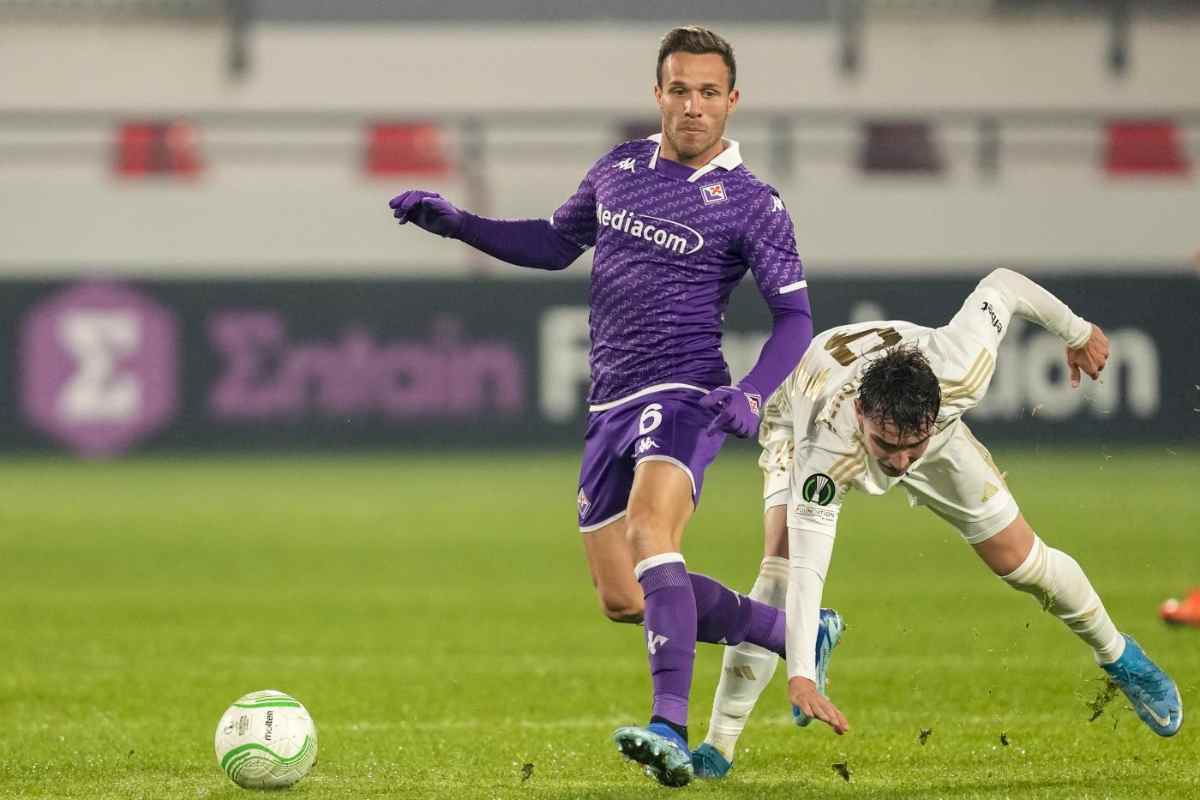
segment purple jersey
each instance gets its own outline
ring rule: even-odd
[[[727,148],[707,165],[696,170],[660,157],[659,135],[618,145],[590,169],[575,194],[556,211],[551,222],[557,231],[582,247],[595,246],[590,295],[591,389],[588,402],[602,405],[647,387],[667,383],[686,383],[708,388],[731,382],[720,348],[722,315],[734,288],[749,268],[764,298],[802,289],[805,285],[791,220],[776,192],[749,172],[741,161],[738,143],[727,140]]]

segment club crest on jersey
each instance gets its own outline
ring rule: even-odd
[[[636,162],[634,158],[627,158],[613,165],[613,168],[616,169],[630,172],[631,174],[635,172],[635,166]]]
[[[726,202],[728,199],[722,182],[707,185],[700,188],[703,201],[706,205],[721,203]]]
[[[757,416],[761,416],[761,395],[753,393],[744,393],[751,411]]]
[[[802,497],[805,502],[813,503],[819,506],[829,505],[833,500],[837,491],[835,482],[828,475],[821,473],[816,473],[807,477],[802,485]]]
[[[582,519],[586,514],[591,505],[591,503],[582,487],[580,489],[577,498],[577,502],[580,518]]]

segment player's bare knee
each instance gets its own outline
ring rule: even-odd
[[[643,534],[647,531],[661,526],[665,517],[657,508],[655,504],[647,502],[640,502],[635,504],[631,503],[628,507],[626,517],[627,533],[631,538],[636,535]]]
[[[639,595],[635,597],[624,593],[614,592],[606,593],[601,591],[600,602],[602,611],[609,620],[621,623],[637,624],[643,622],[644,608],[643,598]]]
[[[659,512],[654,506],[640,503],[638,507],[630,506],[626,519],[628,540],[633,546],[635,553],[650,551],[664,552],[670,549],[671,540],[671,527],[665,514]]]
[[[1030,554],[1030,549],[1023,546],[1009,546],[995,551],[984,561],[994,574],[1002,578],[1018,569],[1026,560]]]
[[[1036,534],[1019,513],[1016,518],[1004,528],[988,538],[975,544],[974,548],[980,557],[995,574],[1007,580],[1007,576],[1016,573],[1032,557],[1036,560],[1038,554],[1035,551]]]

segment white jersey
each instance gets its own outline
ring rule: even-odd
[[[816,600],[827,569],[841,504],[852,488],[877,496],[902,483],[914,505],[923,504],[957,527],[969,543],[977,543],[998,532],[1016,517],[1017,508],[990,456],[960,418],[983,399],[995,371],[997,351],[1014,313],[1060,334],[1073,348],[1085,344],[1092,326],[1032,281],[1007,270],[997,270],[982,281],[947,325],[933,329],[903,321],[876,321],[833,328],[816,336],[802,361],[765,405],[760,436],[768,505],[787,502],[792,585],[816,577]],[[863,375],[873,355],[900,344],[912,344],[922,351],[939,381],[943,399],[927,451],[901,477],[887,475],[867,451],[854,407]],[[808,599],[788,586],[789,675],[814,676],[813,651],[819,605],[812,602],[812,585],[807,586]]]
[[[854,406],[863,375],[872,354],[897,345],[912,343],[925,354],[941,386],[942,402],[929,448],[922,460],[933,457],[950,436],[962,415],[981,401],[994,374],[996,352],[1006,326],[998,321],[1000,316],[983,307],[992,305],[976,291],[948,326],[933,329],[901,321],[870,322],[836,328],[816,336],[805,357],[780,389],[779,410],[791,417],[796,444],[795,463],[804,465],[807,472],[827,475],[839,501],[851,487],[875,495],[883,494],[904,479],[883,474],[877,462],[867,456]],[[810,500],[807,494],[819,490],[820,496],[829,496],[830,486],[797,486],[793,497]]]

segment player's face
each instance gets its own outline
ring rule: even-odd
[[[893,423],[889,420],[881,420],[864,415],[860,407],[856,402],[856,411],[866,447],[870,456],[878,461],[881,470],[890,477],[902,477],[912,465],[926,453],[932,433],[932,425],[928,430],[918,433],[901,436]]]
[[[698,54],[678,52],[668,56],[662,65],[659,85],[655,85],[655,97],[661,112],[664,156],[691,166],[701,166],[721,152],[727,119],[736,106],[739,98],[739,90],[729,90],[730,73],[722,57],[715,53]]]

